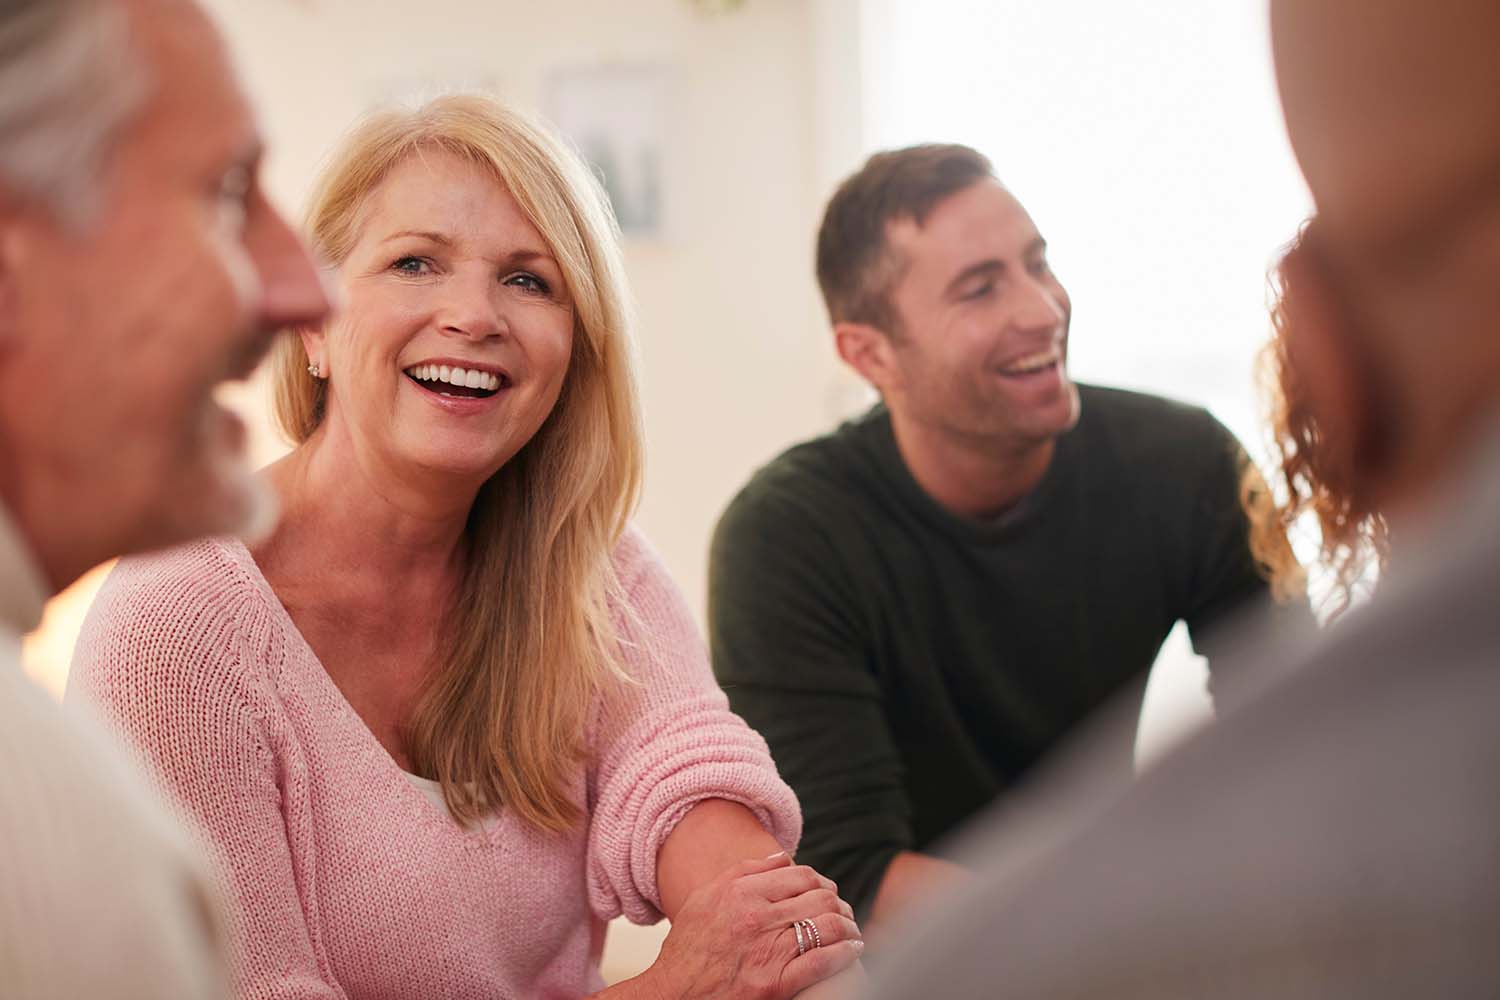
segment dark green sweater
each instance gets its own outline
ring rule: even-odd
[[[736,711],[766,737],[782,774],[802,800],[806,828],[799,857],[837,881],[842,895],[865,916],[889,861],[901,850],[925,850],[1011,786],[1101,703],[1125,690],[1138,699],[1161,642],[1178,620],[1186,620],[1196,649],[1213,659],[1205,639],[1226,612],[1267,592],[1248,552],[1246,523],[1237,498],[1242,451],[1230,433],[1204,410],[1139,394],[1082,385],[1082,416],[1077,427],[1059,439],[1051,467],[1033,494],[997,523],[979,523],[949,515],[919,488],[899,456],[884,407],[781,455],[758,472],[727,509],[717,528],[711,552],[709,612],[713,666]],[[1131,746],[1120,746],[1121,774],[1129,773]]]

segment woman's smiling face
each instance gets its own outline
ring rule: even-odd
[[[404,479],[434,473],[433,488],[474,487],[492,475],[533,437],[557,402],[571,358],[574,313],[562,271],[545,240],[490,169],[443,150],[425,148],[399,162],[366,201],[358,239],[338,270],[346,307],[326,332],[306,335],[309,354],[330,380],[325,426],[331,438],[347,437],[361,467]]]

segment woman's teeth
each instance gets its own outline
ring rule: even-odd
[[[444,383],[459,387],[492,391],[498,391],[503,383],[501,377],[495,374],[482,371],[442,365],[427,364],[414,366],[405,370],[407,375],[419,381]]]

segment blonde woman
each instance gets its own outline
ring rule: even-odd
[[[648,545],[627,523],[638,493],[641,448],[622,270],[614,227],[598,187],[578,161],[544,130],[485,98],[455,97],[370,119],[345,142],[322,179],[310,211],[310,237],[331,265],[347,308],[331,323],[285,340],[275,362],[276,416],[298,446],[266,473],[285,507],[278,532],[253,551],[226,539],[121,563],[100,595],[78,647],[73,686],[104,709],[218,851],[239,943],[241,995],[254,998],[576,997],[604,986],[597,970],[605,920],[675,921],[659,959],[645,975],[605,991],[607,997],[788,996],[853,964],[862,945],[850,910],[826,879],[789,861],[801,816],[759,737],[728,711],[681,598]]]

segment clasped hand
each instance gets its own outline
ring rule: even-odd
[[[647,973],[663,1000],[783,1000],[854,965],[864,946],[850,906],[839,897],[834,883],[807,866],[797,865],[783,852],[765,859],[740,862],[690,894],[676,917],[656,962]],[[818,934],[803,930],[803,951],[799,955],[797,922],[811,920]]]

